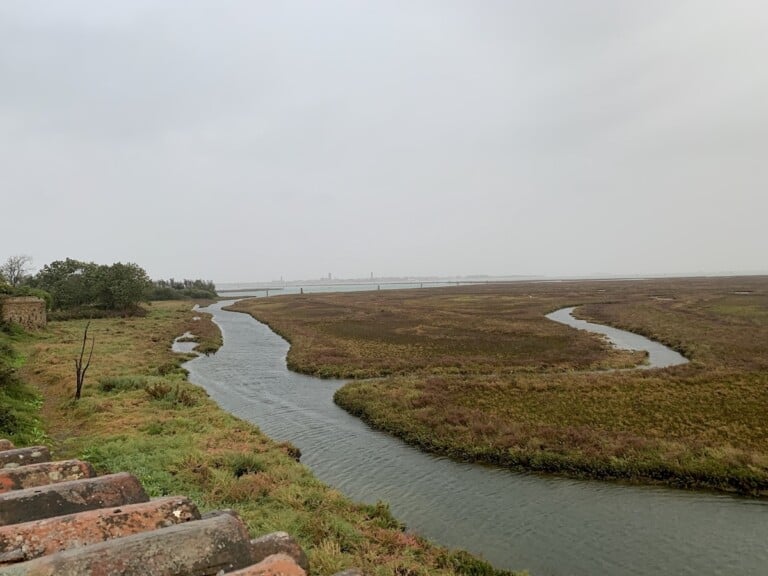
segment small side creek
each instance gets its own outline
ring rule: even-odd
[[[446,546],[462,548],[482,556],[498,567],[529,570],[532,576],[669,575],[765,575],[768,564],[768,506],[765,502],[714,494],[519,474],[493,467],[460,463],[419,451],[390,436],[374,430],[336,406],[331,398],[342,381],[323,380],[287,371],[285,359],[290,345],[263,324],[244,314],[221,310],[232,302],[220,302],[207,308],[222,331],[225,345],[214,355],[197,357],[185,364],[192,382],[202,386],[226,410],[257,425],[273,439],[290,441],[301,449],[303,462],[322,480],[355,500],[371,503],[388,501],[394,514],[414,531]]]
[[[190,332],[186,332],[175,339],[172,345],[172,350],[177,353],[194,353],[195,349],[198,345],[198,341],[192,340],[196,337]]]
[[[603,335],[615,346],[620,349],[646,351],[648,355],[648,363],[637,366],[638,369],[663,368],[689,363],[689,360],[677,352],[660,343],[634,333],[608,326],[594,323],[575,318],[573,314],[575,307],[566,307],[551,313],[546,316],[550,320],[570,326],[577,329]]]

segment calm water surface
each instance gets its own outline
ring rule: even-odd
[[[331,397],[342,382],[312,378],[287,371],[285,361],[289,345],[265,326],[245,314],[223,311],[221,302],[208,308],[223,331],[224,345],[214,356],[200,357],[186,364],[192,381],[204,387],[225,410],[256,424],[274,439],[291,441],[302,450],[302,460],[319,478],[354,499],[370,503],[388,501],[394,514],[412,530],[446,546],[464,548],[484,557],[498,567],[530,570],[532,576],[559,575],[768,575],[768,505],[756,501],[716,495],[516,474],[502,469],[459,463],[422,453],[389,436],[379,433],[337,407]]]
[[[637,368],[661,368],[684,364],[690,361],[677,352],[657,342],[651,340],[643,336],[608,326],[593,323],[573,317],[574,306],[558,310],[547,315],[548,319],[579,329],[603,335],[618,348],[630,350],[643,350],[648,352],[648,364],[642,365]]]

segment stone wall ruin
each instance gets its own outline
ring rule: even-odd
[[[27,329],[35,329],[44,328],[47,322],[46,307],[45,301],[39,298],[33,297],[0,297],[0,320],[19,324]]]

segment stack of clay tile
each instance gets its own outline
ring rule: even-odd
[[[29,576],[57,575],[62,576],[106,575],[201,576],[228,574],[244,576],[306,576],[309,572],[307,557],[296,541],[283,531],[252,540],[242,521],[234,511],[220,511],[201,516],[195,504],[186,497],[176,496],[150,499],[137,479],[129,473],[96,476],[91,464],[79,460],[51,461],[49,450],[43,446],[16,449],[10,441],[0,439],[0,575]],[[358,570],[348,570],[335,576],[362,575]]]

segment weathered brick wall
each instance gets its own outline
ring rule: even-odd
[[[35,329],[45,327],[47,321],[45,301],[39,298],[33,297],[8,297],[4,298],[0,298],[0,317],[3,321],[17,323],[28,329]]]

